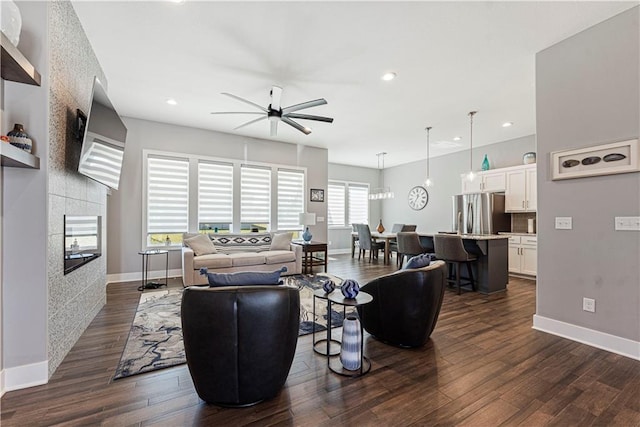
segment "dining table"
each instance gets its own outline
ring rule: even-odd
[[[371,237],[377,240],[384,240],[385,245],[384,248],[384,264],[388,264],[390,261],[390,246],[391,242],[395,241],[397,237],[397,233],[387,232],[382,233],[375,231],[371,231]],[[355,251],[355,243],[358,237],[358,232],[351,232],[351,254],[353,258]]]

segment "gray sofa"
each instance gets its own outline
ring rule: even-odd
[[[197,256],[191,248],[183,244],[182,251],[182,277],[184,286],[207,284],[207,277],[200,274],[200,269],[206,267],[210,273],[225,273],[243,271],[275,271],[283,266],[287,266],[287,272],[282,275],[300,274],[302,270],[302,246],[290,243],[287,250],[271,250],[272,233],[245,233],[243,234],[208,234],[216,249],[216,253]],[[183,240],[197,235],[192,233],[184,233]]]

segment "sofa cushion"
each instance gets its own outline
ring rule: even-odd
[[[225,254],[207,254],[209,255],[195,256],[193,262],[193,266],[194,270],[199,269],[204,267],[211,268],[219,268],[232,267],[232,260],[230,256]]]
[[[215,254],[217,252],[215,247],[211,240],[206,234],[200,234],[193,237],[188,238],[184,240],[185,245],[186,245],[193,250],[196,256],[211,254]]]
[[[288,232],[284,233],[276,233],[272,235],[272,239],[270,247],[270,251],[283,250],[289,250],[293,234],[292,232]]]
[[[403,270],[411,269],[415,269],[425,267],[430,265],[432,259],[431,254],[426,253],[424,254],[416,255],[409,259],[407,263],[403,268]]]
[[[243,252],[241,253],[233,253],[229,255],[229,256],[232,261],[232,266],[243,266],[263,264],[265,263],[265,259],[264,252],[259,253],[255,252]]]
[[[233,286],[256,285],[276,285],[280,283],[280,274],[287,271],[287,267],[283,266],[281,269],[271,272],[246,272],[224,273],[208,273],[207,267],[200,269],[200,274],[207,276],[210,286]]]
[[[251,252],[266,251],[270,249],[272,239],[270,233],[248,233],[244,234],[211,234],[210,236],[216,248],[219,252],[229,254],[241,252]]]
[[[296,258],[294,252],[289,250],[271,250],[273,251],[263,252],[260,254],[264,256],[266,260],[266,264],[276,264],[281,263],[294,262]]]

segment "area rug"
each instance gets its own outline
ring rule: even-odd
[[[180,311],[182,288],[157,291],[145,292],[141,295],[137,311],[125,347],[113,380],[186,363],[182,336]],[[312,333],[314,326],[316,331],[326,330],[327,320],[326,301],[316,300],[315,318],[313,307],[313,291],[320,288],[327,279],[333,280],[338,288],[343,280],[322,272],[314,275],[296,275],[283,277],[284,285],[296,287],[300,290],[300,321],[299,336]],[[343,312],[332,311],[332,327],[342,327]]]

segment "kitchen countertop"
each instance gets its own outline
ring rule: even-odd
[[[518,236],[531,236],[535,237],[538,235],[535,233],[527,233],[509,232],[498,232],[498,234],[502,235],[511,236],[509,235]]]
[[[493,235],[471,234],[462,234],[460,235],[463,239],[476,240],[494,240],[507,239],[510,237],[507,235]],[[457,233],[417,233],[421,236],[432,237],[436,234],[449,234],[454,235]]]

